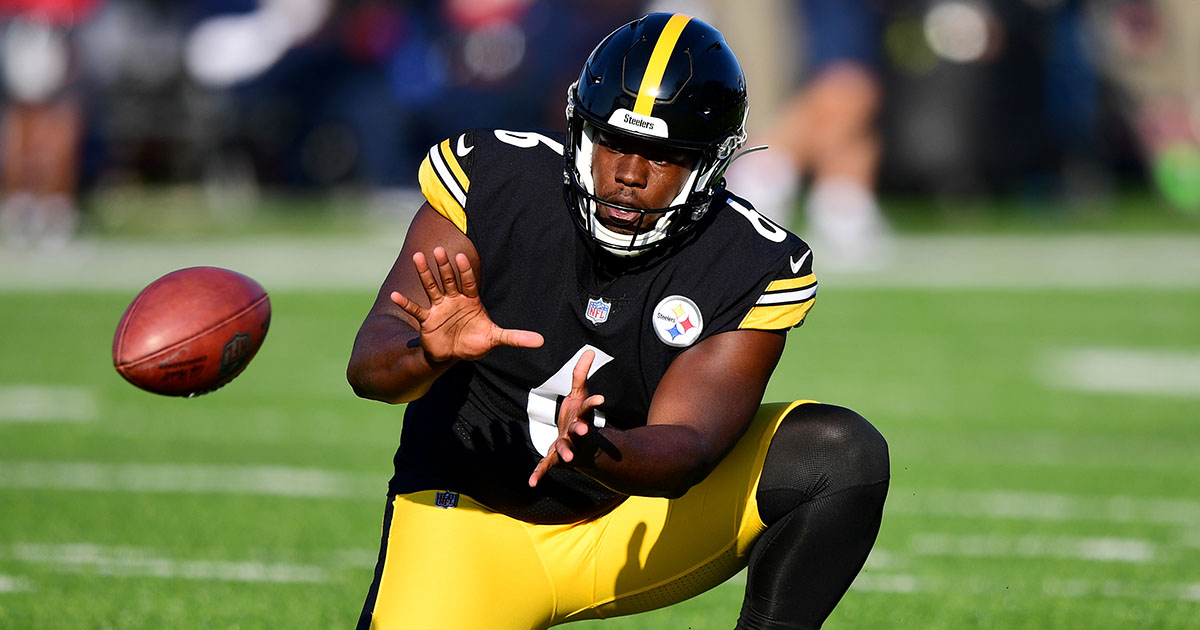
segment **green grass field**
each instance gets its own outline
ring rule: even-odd
[[[875,423],[891,444],[893,479],[881,535],[866,569],[828,622],[826,628],[1192,628],[1200,617],[1200,322],[1200,281],[1168,286],[1122,280],[1107,286],[1048,286],[869,284],[824,279],[819,302],[804,328],[794,331],[767,398],[810,397],[854,407]],[[273,325],[263,349],[240,379],[214,394],[186,401],[145,394],[126,384],[110,366],[112,329],[137,288],[27,290],[13,280],[0,296],[0,628],[350,628],[370,580],[385,489],[402,409],[355,399],[342,376],[350,344],[384,268],[367,268],[356,286],[272,289]],[[742,595],[739,577],[672,609],[578,627],[715,629],[732,627]],[[126,283],[133,288],[181,264],[156,259]],[[0,272],[12,276],[36,273],[33,258],[18,266]]]

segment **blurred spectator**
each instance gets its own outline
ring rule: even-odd
[[[458,126],[562,127],[566,87],[590,50],[585,45],[636,14],[642,3],[629,0],[600,3],[572,0],[417,1],[404,3],[362,0],[337,4],[321,28],[289,50],[260,74],[229,83],[236,99],[240,148],[250,155],[262,180],[292,186],[326,186],[346,183],[388,188],[414,185],[418,165],[427,147]],[[202,59],[197,47],[192,56]]]
[[[750,139],[749,146],[766,144],[770,150],[748,154],[734,163],[729,174],[731,190],[750,199],[759,211],[785,226],[790,223],[802,180],[811,180],[811,188],[805,198],[805,238],[813,242],[826,266],[853,267],[875,265],[886,259],[888,227],[876,200],[875,189],[881,149],[875,121],[883,98],[878,70],[884,16],[882,7],[874,0],[801,0],[795,4],[801,12],[802,38],[806,45],[804,64],[807,68],[802,88],[786,101],[779,115],[764,132]]]
[[[0,145],[3,149],[2,176],[0,180],[0,226],[6,242],[17,245],[55,246],[68,242],[79,224],[77,196],[78,186],[79,145],[82,132],[82,111],[77,88],[77,68],[74,45],[74,27],[95,8],[96,0],[6,0],[0,7],[4,30],[2,54],[5,99],[0,131]]]
[[[816,244],[823,264],[870,265],[886,261],[889,229],[876,200],[877,180],[892,194],[930,195],[957,210],[966,196],[1015,193],[1037,199],[1061,189],[1071,198],[1107,193],[1118,175],[1142,175],[1142,158],[1167,199],[1180,208],[1200,208],[1199,60],[1186,47],[1198,38],[1200,4],[1191,0],[768,0],[654,0],[407,0],[0,0],[0,63],[4,72],[3,116],[0,120],[0,229],[8,242],[63,242],[77,226],[81,188],[202,182],[210,207],[250,208],[260,186],[328,191],[344,187],[372,191],[409,188],[424,150],[457,126],[562,128],[563,92],[595,39],[648,8],[679,10],[717,23],[745,57],[752,105],[750,146],[767,143],[772,149],[740,157],[730,169],[731,188],[782,224],[800,223],[793,209],[804,209],[802,233]]]
[[[1099,0],[1091,4],[1092,17],[1101,36],[1103,67],[1125,90],[1127,112],[1134,125],[1151,177],[1165,198],[1177,208],[1200,213],[1200,46],[1200,3],[1193,0]]]

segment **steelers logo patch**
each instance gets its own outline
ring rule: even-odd
[[[665,343],[672,346],[683,347],[691,345],[699,336],[703,328],[703,320],[700,310],[692,300],[684,296],[674,295],[662,299],[655,308],[652,317],[652,326],[660,339]]]

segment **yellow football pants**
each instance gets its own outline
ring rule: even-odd
[[[612,617],[660,608],[688,599],[725,581],[746,566],[751,546],[765,527],[759,518],[755,494],[767,449],[778,425],[792,408],[807,401],[762,405],[750,428],[731,452],[705,480],[677,499],[632,496],[608,514],[589,521],[562,525],[531,524],[494,512],[461,494],[455,507],[447,509],[434,505],[436,490],[395,496],[385,559],[372,614],[372,630],[531,630],[582,619]]]

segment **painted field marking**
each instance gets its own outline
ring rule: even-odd
[[[990,579],[978,577],[955,579],[907,574],[861,573],[850,587],[856,591],[900,594],[965,593],[993,598],[997,593],[1008,591],[1012,594],[1030,594],[1053,598],[1072,598],[1089,597],[1111,599],[1167,600],[1172,601],[1200,602],[1200,583],[1160,583],[1076,577],[1044,577],[1038,582],[1014,584],[1011,580]]]
[[[991,578],[979,575],[955,578],[871,570],[869,560],[867,569],[858,575],[850,587],[852,591],[897,594],[933,594],[946,593],[980,595],[990,599],[1003,591],[1016,595],[1030,595],[1054,598],[1094,597],[1107,599],[1116,598],[1200,602],[1200,583],[1160,583],[1141,581],[1133,582],[1107,579],[1103,580],[1072,576],[1053,576],[1014,582],[1007,578]],[[746,582],[744,570],[725,583],[728,588],[743,588]]]
[[[161,493],[215,493],[310,497],[383,499],[387,494],[383,479],[378,476],[316,469],[273,466],[237,466],[190,464],[122,464],[74,462],[0,461],[0,487],[10,488]]]
[[[31,581],[22,577],[0,574],[0,594],[9,593],[28,592],[33,590],[33,585]]]
[[[31,384],[0,384],[0,423],[79,422],[89,422],[97,419],[99,406],[94,393],[90,388],[81,387]]]
[[[1176,498],[1113,496],[1094,496],[1000,490],[986,491],[963,491],[943,489],[931,489],[898,494],[889,498],[886,511],[891,514],[995,519],[1022,519],[1052,521],[1090,521],[1128,523],[1147,523],[1194,526],[1200,522],[1200,501]]]
[[[15,543],[10,546],[8,556],[17,561],[49,566],[71,572],[92,573],[117,577],[150,577],[168,579],[184,579],[252,582],[315,583],[330,581],[329,571],[321,567],[303,564],[198,560],[175,559],[156,555],[148,550],[131,547],[108,547],[87,543],[61,544]]]
[[[1200,583],[1164,584],[1140,582],[1129,582],[1114,580],[1090,580],[1078,578],[1046,578],[1043,582],[1043,594],[1051,596],[1077,598],[1082,597],[1131,598],[1151,600],[1172,600],[1200,602]]]
[[[1163,289],[1200,288],[1200,238],[1186,235],[1089,235],[1067,236],[1012,235],[899,235],[894,244],[895,257],[884,269],[869,272],[817,271],[829,286],[872,288],[1006,288],[1028,290],[1070,288],[1122,289],[1133,287]],[[173,242],[165,241],[81,239],[65,249],[49,253],[36,250],[0,249],[0,291],[119,290],[137,290],[167,271],[192,265],[215,265],[234,268],[255,278],[269,289],[318,289],[377,290],[383,271],[391,267],[403,239],[394,233],[366,237],[290,238],[269,236],[243,241]]]
[[[1112,394],[1128,394],[1200,398],[1200,353],[1176,351],[1157,351],[1117,348],[1084,348],[1068,350],[1057,350],[1047,354],[1038,368],[1043,381],[1055,387],[1078,391]]]
[[[905,574],[860,573],[851,585],[852,590],[867,592],[877,592],[901,594],[910,594],[929,591],[928,585],[922,580],[913,575]]]
[[[1025,558],[1066,558],[1105,562],[1120,562],[1136,564],[1145,564],[1155,561],[1161,554],[1158,544],[1147,540],[1112,537],[1089,537],[1032,535],[1010,536],[991,534],[973,534],[967,535],[936,533],[918,533],[910,538],[909,545],[914,554],[926,556]]]

